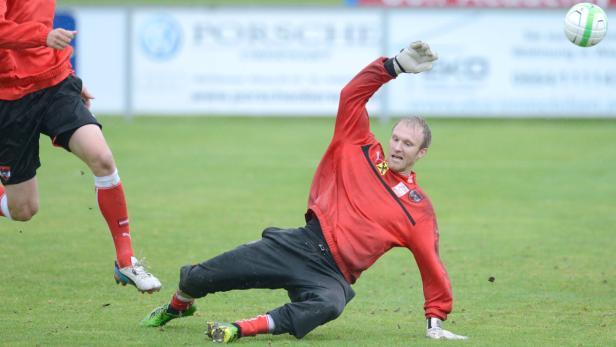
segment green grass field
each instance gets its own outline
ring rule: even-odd
[[[41,139],[43,167],[38,172],[41,197],[41,212],[28,224],[0,221],[0,261],[2,265],[0,291],[0,346],[209,346],[202,334],[205,320],[233,320],[258,315],[287,301],[284,291],[254,290],[214,294],[198,301],[198,317],[174,321],[163,329],[139,328],[138,323],[153,307],[168,301],[177,283],[179,266],[200,261],[258,237],[265,226],[301,226],[311,176],[331,136],[333,119],[231,118],[101,118],[127,192],[136,254],[147,258],[150,268],[166,285],[157,295],[142,295],[132,288],[115,286],[112,276],[114,254],[111,239],[95,204],[92,177],[82,163]],[[424,338],[423,299],[419,275],[409,251],[397,249],[388,253],[353,286],[357,295],[339,319],[319,328],[300,341],[290,336],[262,336],[238,341],[242,346],[616,346],[616,237],[616,120],[460,120],[432,119],[433,146],[428,157],[417,164],[418,180],[435,203],[441,234],[441,254],[454,286],[455,305],[447,325],[454,332],[471,336],[469,342],[431,341]],[[373,123],[373,130],[386,144],[391,124]]]

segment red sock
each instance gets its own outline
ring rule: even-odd
[[[260,334],[269,333],[269,325],[268,320],[266,315],[260,315],[251,319],[237,321],[234,323],[240,327],[240,332],[242,337],[247,336],[254,336]]]
[[[132,265],[131,258],[133,254],[131,243],[129,223],[127,208],[122,183],[109,188],[96,187],[96,191],[99,208],[110,229],[115,247],[118,264],[121,268]]]
[[[0,201],[1,201],[4,194],[5,190],[4,186],[0,185]],[[3,215],[2,210],[0,207],[0,216],[4,216],[4,213]]]
[[[178,311],[184,311],[189,308],[192,305],[193,301],[187,302],[178,299],[176,294],[174,294],[171,301],[170,306],[173,310]]]

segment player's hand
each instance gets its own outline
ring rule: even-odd
[[[91,105],[91,100],[95,98],[94,97],[88,90],[85,86],[82,86],[81,97],[82,101],[83,101],[85,106],[89,109]]]
[[[433,339],[458,340],[465,340],[469,338],[466,336],[458,335],[442,328],[442,321],[437,318],[429,318],[427,322],[426,337]]]
[[[61,50],[65,48],[70,45],[70,43],[73,39],[77,33],[77,31],[71,31],[60,28],[58,28],[49,32],[46,41],[47,46],[54,49]]]
[[[397,74],[404,73],[418,73],[428,71],[432,69],[432,62],[438,59],[438,55],[434,52],[432,52],[428,44],[420,41],[412,42],[407,48],[405,48],[398,54],[394,57],[394,68]]]

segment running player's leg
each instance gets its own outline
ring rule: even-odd
[[[151,292],[160,290],[161,285],[157,278],[146,272],[134,257],[131,240],[127,205],[124,190],[110,149],[106,142],[99,126],[94,124],[87,124],[77,129],[70,138],[68,146],[73,153],[88,165],[94,176],[97,199],[100,211],[107,223],[112,236],[116,251],[117,264],[116,269],[116,280],[124,284],[133,284],[141,291]]]
[[[29,221],[37,212],[39,207],[37,182],[36,177],[35,177],[23,182],[15,184],[9,184],[5,186],[0,186],[0,215],[11,220],[20,221]]]
[[[41,132],[51,137],[54,145],[62,147],[71,152],[87,164],[94,176],[97,199],[99,208],[110,230],[116,250],[116,264],[113,275],[118,283],[134,285],[139,291],[148,292],[158,291],[161,287],[160,281],[148,272],[144,268],[133,255],[125,193],[119,177],[112,153],[103,135],[100,125],[85,105],[81,97],[82,85],[81,80],[75,77],[69,77],[57,87],[53,102],[45,114]]]
[[[123,188],[110,150],[99,127],[94,124],[88,124],[77,129],[72,135],[68,144],[69,150],[87,164],[94,175],[95,186],[98,204],[100,210],[107,223],[112,236],[116,250],[117,261],[120,267],[130,266],[133,254],[128,219],[128,215]]]
[[[48,99],[46,91],[40,91],[25,96],[21,99],[10,101],[0,100],[0,185],[0,217],[20,221],[28,221],[37,213],[39,205],[36,172],[40,166],[39,153],[39,135],[42,115]]]

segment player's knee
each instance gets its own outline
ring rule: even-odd
[[[341,315],[343,311],[345,306],[345,302],[336,298],[332,297],[324,298],[325,299],[321,303],[317,309],[323,318],[324,322],[330,321],[337,318]]]
[[[109,150],[105,150],[107,151],[102,151],[91,156],[88,160],[88,164],[96,176],[105,176],[113,174],[115,170],[115,164],[112,152]]]
[[[342,313],[344,309],[344,305],[336,302],[331,302],[333,303],[329,303],[325,306],[325,310],[327,317],[328,315],[329,320],[332,320],[338,318]]]
[[[180,270],[180,275],[179,288],[181,291],[194,298],[200,298],[206,295],[206,290],[202,284],[203,282],[203,277],[204,273],[200,272],[198,269],[195,269],[196,265],[185,265]]]
[[[10,206],[9,209],[12,219],[16,221],[20,221],[25,222],[31,220],[34,215],[38,212],[39,207],[38,202],[34,201],[30,201],[16,206]]]

